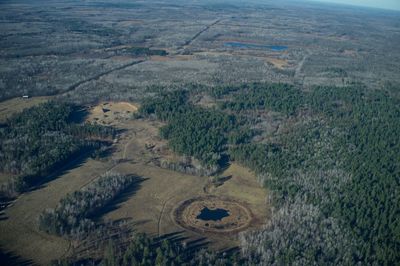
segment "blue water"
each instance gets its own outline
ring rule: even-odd
[[[216,221],[220,220],[223,218],[229,216],[229,214],[227,210],[218,208],[214,210],[209,209],[206,207],[202,209],[201,212],[196,218],[205,221],[211,221],[209,220]]]
[[[283,51],[288,49],[288,47],[287,46],[271,45],[264,45],[248,43],[236,42],[228,42],[224,43],[224,46],[232,48],[238,48],[257,49],[266,49],[274,51]]]

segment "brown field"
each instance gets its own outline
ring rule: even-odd
[[[286,60],[275,58],[268,58],[267,56],[266,61],[270,63],[275,67],[281,69],[282,69],[288,66],[288,62]]]
[[[14,175],[6,173],[0,173],[0,184],[4,183],[14,176]]]
[[[220,197],[229,197],[239,202],[244,202],[254,215],[250,228],[258,227],[267,218],[267,208],[265,203],[266,191],[257,191],[259,186],[253,175],[240,166],[234,164],[227,171],[230,173],[236,169],[240,170],[237,174],[235,173],[231,179],[209,193],[205,193],[203,188],[207,185],[208,178],[204,177],[191,176],[160,168],[141,164],[124,163],[118,165],[115,170],[122,173],[133,173],[146,178],[142,183],[140,188],[133,196],[123,203],[115,210],[104,215],[103,219],[116,221],[122,219],[128,219],[135,223],[137,231],[143,231],[151,235],[155,236],[183,231],[185,228],[176,223],[174,216],[174,210],[181,202],[195,197],[207,195],[212,195]],[[227,248],[237,245],[236,236],[230,233],[216,236],[212,234],[204,233],[203,236],[207,236],[212,243],[212,247],[220,249]],[[195,231],[191,232],[186,232],[187,237],[199,237],[199,233]],[[256,187],[256,192],[253,194],[247,193]]]
[[[20,256],[26,259],[31,259],[35,262],[41,265],[48,265],[50,261],[61,257],[68,254],[70,245],[68,241],[62,238],[46,234],[38,229],[38,217],[41,212],[47,208],[54,208],[60,200],[68,193],[74,192],[90,182],[106,171],[112,165],[109,163],[100,162],[89,159],[78,167],[67,172],[39,189],[23,194],[16,200],[5,210],[4,215],[5,219],[0,221],[0,247],[7,251],[11,251]]]
[[[189,61],[194,59],[195,58],[191,55],[176,55],[172,56],[150,56],[150,60],[153,61],[161,62],[170,61]]]
[[[136,112],[138,108],[135,104],[133,104],[126,102],[105,102],[97,105],[91,108],[87,121],[101,124],[106,125],[116,125],[120,124],[122,120],[125,120],[130,118],[134,112]]]
[[[37,189],[22,195],[7,208],[4,213],[5,219],[0,220],[0,245],[3,250],[9,251],[40,264],[47,264],[54,259],[69,255],[71,251],[70,243],[63,238],[51,236],[38,230],[37,220],[40,213],[47,208],[54,208],[61,198],[67,194],[77,190],[88,184],[101,174],[110,169],[125,174],[133,174],[143,177],[143,181],[139,185],[137,190],[124,199],[112,210],[100,217],[104,221],[125,219],[133,222],[134,230],[156,236],[176,232],[180,232],[191,240],[206,237],[210,242],[210,248],[220,249],[232,247],[238,245],[236,236],[231,234],[216,236],[212,234],[203,234],[185,229],[176,222],[173,216],[174,210],[181,202],[194,197],[205,196],[229,197],[246,206],[254,216],[249,229],[260,226],[267,217],[267,207],[265,203],[266,191],[259,186],[254,175],[246,169],[233,163],[222,175],[233,176],[218,187],[213,187],[208,190],[203,189],[209,184],[209,178],[193,176],[155,167],[153,161],[161,157],[170,157],[174,154],[167,148],[166,142],[158,137],[158,130],[162,123],[131,118],[132,113],[137,110],[137,106],[133,104],[124,102],[106,102],[92,107],[87,121],[111,125],[125,130],[113,144],[114,150],[113,154],[101,161],[88,159],[73,169],[61,173],[59,177]]]
[[[119,46],[115,46],[104,49],[104,51],[112,51],[124,49],[130,48],[133,46],[127,45],[117,45]]]
[[[14,114],[22,111],[23,110],[47,101],[52,97],[49,96],[44,96],[40,97],[32,97],[28,99],[19,98],[15,98],[1,102],[0,103],[0,123],[5,121],[6,119]]]
[[[128,55],[117,55],[119,56],[114,56],[112,57],[114,61],[115,60],[121,62],[125,62],[135,59],[135,57]]]
[[[267,195],[266,190],[260,187],[253,173],[247,169],[236,164],[231,164],[221,175],[232,177],[221,186],[212,188],[206,192],[204,188],[208,185],[209,181],[208,177],[198,177],[156,167],[152,162],[160,158],[170,159],[176,156],[168,149],[166,141],[159,138],[158,131],[162,123],[154,121],[149,121],[138,119],[121,120],[116,118],[114,126],[127,130],[121,135],[117,145],[117,149],[113,156],[116,159],[121,158],[125,161],[117,165],[113,170],[127,174],[135,174],[145,178],[140,187],[129,199],[119,205],[118,208],[104,215],[103,220],[113,220],[128,219],[136,224],[136,229],[154,236],[185,230],[174,221],[173,211],[181,202],[194,197],[208,195],[214,195],[220,197],[228,197],[244,203],[254,215],[250,228],[260,226],[267,217],[267,207],[265,201]],[[226,248],[237,244],[234,237],[208,236],[213,240],[215,248]],[[99,116],[99,106],[105,106],[101,104],[92,109],[89,119]],[[188,236],[199,236],[194,232],[189,232]]]
[[[275,68],[282,69],[289,67],[289,62],[286,60],[273,57],[270,56],[256,55],[249,54],[249,52],[244,52],[238,51],[232,52],[234,51],[228,52],[220,52],[209,51],[205,52],[199,52],[195,53],[197,55],[201,55],[210,57],[213,56],[234,56],[246,58],[251,60],[252,59],[265,59],[265,61],[273,65]],[[278,53],[270,52],[270,55],[274,56],[278,56],[282,53],[286,53],[284,52]]]
[[[152,61],[157,61],[161,62],[174,60],[173,59],[173,58],[169,56],[151,56],[150,59]]]

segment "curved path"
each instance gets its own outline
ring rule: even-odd
[[[165,208],[167,204],[170,200],[174,198],[174,196],[169,197],[167,200],[164,201],[160,214],[160,215],[158,219],[158,228],[157,230],[159,238],[162,235],[160,234],[161,228],[161,223]]]

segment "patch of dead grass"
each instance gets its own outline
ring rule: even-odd
[[[52,98],[49,96],[43,96],[39,97],[32,97],[27,99],[19,98],[15,98],[1,102],[0,103],[0,122],[4,122],[15,113],[21,112],[25,109],[35,106],[41,103],[43,103],[47,101]]]
[[[126,102],[103,102],[89,109],[89,114],[87,118],[88,122],[96,123],[104,125],[114,125],[121,124],[121,121],[124,120],[130,119],[134,113],[138,111],[138,106],[132,103]]]
[[[288,62],[285,60],[276,58],[272,58],[266,57],[266,61],[269,63],[270,63],[275,67],[281,69],[283,69],[288,66]]]
[[[36,263],[40,265],[49,265],[52,260],[60,258],[71,251],[69,241],[60,237],[50,235],[39,230],[38,225],[38,215],[47,208],[54,208],[62,198],[86,185],[110,168],[111,164],[97,161],[89,159],[79,167],[71,170],[50,182],[40,189],[25,193],[20,196],[6,209],[4,214],[6,218],[0,221],[0,246],[7,251],[11,251],[20,256],[27,259],[31,259]]]

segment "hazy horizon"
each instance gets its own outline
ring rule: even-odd
[[[329,3],[333,3],[349,5],[359,6],[376,8],[387,9],[393,10],[400,11],[400,1],[398,0],[382,0],[378,2],[374,0],[307,0],[309,1],[320,2]]]

